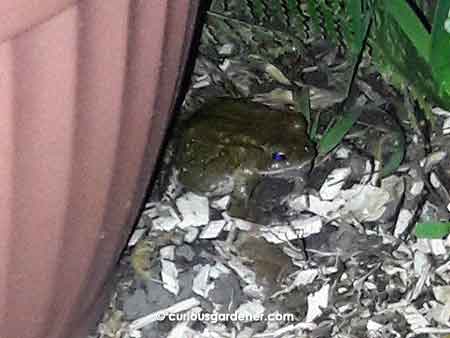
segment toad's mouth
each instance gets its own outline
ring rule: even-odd
[[[286,164],[279,165],[281,164],[274,165],[268,170],[259,171],[260,174],[266,176],[284,176],[282,177],[290,176],[288,177],[300,175],[302,173],[308,168],[309,168],[311,164],[308,160],[304,162],[299,164],[292,165]]]

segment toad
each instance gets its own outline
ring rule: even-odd
[[[280,111],[269,108],[262,104],[253,102],[246,99],[220,98],[211,101],[203,106],[186,124],[183,130],[175,161],[179,172],[179,180],[187,189],[207,196],[214,197],[231,194],[229,214],[235,217],[245,218],[250,194],[260,178],[265,175],[294,179],[309,166],[315,153],[314,149],[308,138],[306,121],[299,113],[291,111]]]

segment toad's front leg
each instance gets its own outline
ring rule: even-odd
[[[230,216],[245,219],[248,214],[248,204],[250,196],[259,179],[259,174],[255,171],[239,168],[234,173],[233,178],[234,182],[233,189],[231,196],[229,211]]]

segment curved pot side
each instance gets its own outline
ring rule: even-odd
[[[192,34],[198,1],[85,0],[78,2],[64,1],[69,4],[46,21],[23,30],[0,44],[0,184],[2,191],[0,200],[0,337],[41,338],[84,338],[87,329],[99,315],[106,295],[105,285],[129,234],[158,153],[166,127]],[[0,6],[0,18],[5,17],[4,7]]]

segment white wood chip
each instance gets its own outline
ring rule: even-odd
[[[332,170],[321,187],[319,193],[322,200],[332,200],[337,197],[342,188],[346,182],[346,178],[347,179],[351,173],[351,168],[337,168]]]
[[[301,218],[291,221],[291,226],[283,226],[261,227],[261,234],[267,241],[275,244],[279,244],[284,242],[291,241],[296,239],[305,238],[313,234],[319,233],[321,230],[323,225],[322,220],[319,216],[314,216],[310,217]]]
[[[366,326],[368,332],[369,331],[376,332],[383,329],[384,325],[381,324],[373,320],[369,319]]]
[[[411,211],[407,209],[401,209],[398,216],[394,231],[394,236],[399,237],[407,228],[411,221],[413,217],[413,215]]]
[[[208,296],[209,291],[214,287],[214,284],[209,281],[211,267],[208,263],[200,269],[195,277],[194,276],[192,291],[196,294],[204,298],[207,298]]]
[[[142,338],[143,336],[142,337],[142,332],[139,330],[129,330],[126,334],[124,338]],[[91,338],[90,336],[89,338]]]
[[[438,267],[435,271],[437,275],[443,279],[447,284],[450,284],[450,261],[448,262],[447,262]]]
[[[371,175],[370,185],[376,186],[380,178],[381,166],[381,162],[377,160],[374,161],[373,171],[373,175]],[[368,162],[370,162],[369,160]],[[369,176],[370,178],[370,175]]]
[[[432,113],[437,114],[435,115],[440,115],[448,117],[450,117],[450,112],[439,107],[436,107],[432,108]]]
[[[360,221],[375,221],[381,217],[385,210],[385,204],[389,202],[390,198],[390,194],[381,188],[370,185],[364,185],[354,184],[351,189],[342,190],[340,195],[346,202],[342,210],[342,214],[349,214],[355,217]]]
[[[227,43],[223,45],[218,49],[218,53],[221,55],[228,55],[232,54],[233,50],[235,49],[235,45],[231,43]]]
[[[209,220],[209,211],[208,198],[194,194],[194,193],[189,192],[177,198],[176,203],[177,207],[181,214],[183,220],[178,225],[180,228],[185,229],[191,226],[197,227],[202,226],[208,224]]]
[[[318,216],[304,216],[306,217],[301,217],[291,220],[291,226],[295,231],[298,235],[298,233],[302,233],[302,237],[305,238],[313,234],[319,233],[321,231],[323,224],[322,219]]]
[[[430,261],[427,255],[424,253],[420,251],[416,251],[414,255],[414,271],[416,276],[419,277],[426,270],[429,265],[430,267]]]
[[[255,284],[256,282],[256,275],[254,271],[245,265],[238,259],[233,257],[228,263],[228,265],[242,280],[248,284]]]
[[[288,202],[288,205],[293,209],[297,211],[308,211],[322,217],[328,218],[332,218],[337,211],[346,204],[345,200],[341,198],[337,198],[332,201],[322,201],[319,197],[312,195],[302,195]]]
[[[438,188],[442,186],[442,184],[439,178],[435,173],[436,172],[431,172],[430,177],[430,181],[431,185],[435,188]]]
[[[296,334],[299,330],[303,331],[311,331],[317,328],[317,324],[313,323],[309,323],[301,322],[299,323],[287,325],[275,331],[272,331],[255,334],[251,337],[256,338],[271,338],[280,337],[293,338],[300,337]],[[293,331],[294,335],[286,335],[286,334]],[[305,336],[307,336],[306,332],[305,332]],[[303,335],[300,336],[303,337]]]
[[[433,302],[431,313],[433,319],[439,323],[446,326],[450,325],[449,317],[450,318],[450,303],[442,304],[435,302]]]
[[[231,62],[229,58],[225,59],[222,63],[223,64],[219,64],[219,68],[224,72],[226,72],[227,69],[231,66]]]
[[[429,325],[429,322],[424,316],[423,317],[413,304],[403,308],[396,310],[403,314],[404,317],[408,323],[411,327],[412,330],[415,331],[419,328],[425,327]]]
[[[163,259],[162,261],[161,259],[161,278],[163,283],[163,287],[170,292],[176,295],[178,295],[180,288],[178,278],[178,271],[174,262]]]
[[[200,80],[194,84],[193,83],[193,88],[197,89],[200,88],[206,87],[210,85],[211,83],[211,81],[209,77],[203,78],[205,79]]]
[[[258,299],[263,300],[266,298],[266,291],[263,286],[252,283],[254,284],[245,285],[247,286],[243,287],[243,293],[250,298],[254,299]]]
[[[138,241],[140,240],[147,230],[148,229],[136,229],[132,234],[132,235],[129,240],[127,244],[128,247],[131,247],[137,244]]]
[[[342,145],[338,147],[335,153],[336,157],[336,159],[345,159],[349,158],[351,154],[351,150],[350,149]]]
[[[260,94],[256,94],[253,99],[253,101],[258,102],[283,103],[284,104],[294,104],[293,98],[293,94],[291,90],[289,90],[281,88],[276,88],[271,91],[266,93]]]
[[[202,230],[199,236],[200,239],[213,239],[218,237],[224,228],[226,221],[224,220],[215,220],[217,221],[212,221],[207,224]]]
[[[240,230],[246,231],[250,231],[256,227],[254,226],[260,226],[257,224],[252,222],[237,218],[232,218],[232,222],[235,227]],[[231,227],[231,224],[230,225]]]
[[[317,276],[319,272],[319,269],[307,269],[309,270],[305,270],[297,272],[294,281],[287,287],[275,293],[270,297],[274,298],[280,295],[286,294],[298,287],[301,286],[307,285],[313,282]]]
[[[175,245],[167,245],[169,246],[162,247],[160,250],[160,258],[164,260],[168,260],[173,261],[175,258]]]
[[[422,269],[422,273],[419,275],[419,279],[418,279],[414,288],[407,298],[408,301],[410,302],[418,298],[422,292],[424,288],[425,284],[429,279],[430,275],[431,264],[426,264],[428,265],[424,265]],[[404,281],[404,284],[408,283],[406,275],[405,277],[401,279]]]
[[[424,188],[424,182],[421,180],[417,180],[413,182],[410,189],[410,193],[415,196],[417,196],[421,194]]]
[[[447,153],[444,151],[437,151],[430,154],[426,157],[420,161],[420,164],[422,168],[423,166],[425,172],[427,173],[436,165],[440,162],[447,157]]]
[[[200,305],[200,301],[196,298],[192,297],[175,304],[169,307],[152,313],[143,317],[137,319],[130,323],[129,328],[130,331],[139,330],[152,323],[158,321],[160,321],[165,318],[168,314],[173,313],[178,313],[186,311]]]
[[[227,208],[229,204],[230,200],[230,195],[227,195],[222,197],[219,199],[213,200],[211,203],[211,207],[218,210],[223,211],[225,211]]]
[[[278,69],[278,68],[271,64],[266,64],[264,69],[266,73],[267,73],[275,80],[280,83],[288,86],[292,84],[291,83],[288,79],[282,72],[282,71]]]
[[[242,321],[246,322],[249,322],[254,320],[254,318],[260,317],[264,314],[265,310],[265,308],[259,300],[255,300],[253,301],[241,304],[235,312],[239,317],[240,318],[245,319]]]
[[[447,251],[445,245],[445,240],[441,239],[429,239],[426,241],[428,241],[431,251],[432,254],[436,256],[442,256],[447,255]]]
[[[197,332],[193,330],[189,327],[189,321],[183,321],[185,322],[178,323],[169,333],[166,337],[169,338],[181,338],[179,337],[188,338],[194,338],[199,337]]]
[[[313,282],[318,275],[319,271],[319,269],[307,269],[309,270],[304,270],[297,273],[295,278],[292,284],[296,287],[302,285],[307,285]]]
[[[442,129],[444,135],[446,135],[450,134],[450,117],[447,117],[444,121]]]
[[[247,326],[243,328],[244,329],[238,331],[236,338],[253,338],[254,336],[254,329],[251,328]]]
[[[364,184],[362,185],[369,184],[372,180],[374,175],[373,174],[375,170],[374,165],[373,165],[371,160],[366,160],[363,174],[364,174],[360,182],[360,184]]]
[[[147,210],[142,213],[145,214],[152,220],[152,229],[165,231],[167,232],[173,230],[181,221],[174,209],[168,205],[157,203],[154,207]]]
[[[433,292],[436,299],[437,300],[442,303],[450,303],[450,286],[446,285],[444,286],[437,286],[433,287]]]
[[[312,322],[316,318],[322,314],[322,308],[326,308],[328,305],[329,291],[330,287],[329,284],[324,284],[321,289],[314,293],[307,296],[308,309],[305,321],[308,322]]]
[[[450,334],[450,328],[442,328],[428,327],[424,327],[422,328],[418,328],[414,330],[414,335],[408,335],[407,338],[414,337],[415,337],[419,334],[427,333],[430,334]]]
[[[227,274],[231,272],[231,270],[223,264],[219,262],[218,262],[213,266],[212,266],[209,274],[211,278],[215,279],[219,277],[219,276],[223,274]]]
[[[186,232],[184,237],[184,241],[188,243],[193,243],[197,238],[199,234],[200,230],[197,228],[193,227],[189,227]]]

